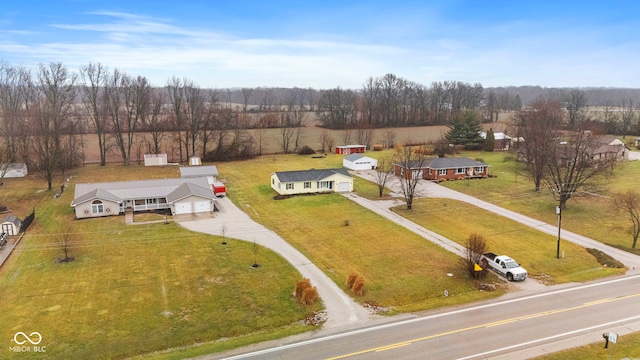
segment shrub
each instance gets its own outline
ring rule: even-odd
[[[316,287],[309,287],[305,288],[300,299],[301,303],[305,305],[310,305],[314,304],[317,298],[317,291]]]
[[[462,265],[472,278],[482,278],[486,276],[487,269],[483,265],[483,269],[480,273],[475,271],[475,264],[482,265],[480,262],[483,254],[487,251],[487,244],[482,235],[476,233],[472,233],[467,240],[465,247],[465,256],[461,260]]]
[[[314,150],[310,147],[307,144],[298,151],[299,156],[300,155],[306,155],[315,154],[315,150]]]
[[[295,289],[295,296],[300,299],[303,295],[303,294],[306,289],[311,288],[311,284],[309,279],[305,278],[297,282]]]
[[[348,277],[346,285],[347,288],[350,289],[354,286],[353,285],[358,277],[360,277],[355,273],[351,273]]]
[[[358,276],[351,289],[353,293],[357,296],[362,296],[364,291],[364,285],[365,279],[362,277]]]
[[[348,278],[346,286],[349,289],[357,296],[362,296],[364,288],[364,283],[365,281],[363,277],[355,273],[351,273]]]
[[[587,251],[595,257],[600,264],[606,267],[615,268],[624,268],[624,265],[607,254],[599,250],[592,248],[588,248]]]

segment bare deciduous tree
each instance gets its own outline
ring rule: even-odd
[[[151,136],[151,140],[148,144],[148,152],[154,154],[159,154],[161,150],[160,145],[167,129],[165,101],[165,92],[154,89],[150,96],[150,107],[149,114],[143,120],[143,126],[145,130],[149,132]]]
[[[109,77],[108,69],[99,63],[80,67],[80,77],[82,81],[80,88],[83,103],[87,116],[93,124],[97,135],[100,158],[100,165],[105,167],[106,163],[107,143],[106,137],[108,128],[107,103],[105,91]]]
[[[617,210],[628,214],[632,224],[628,231],[632,238],[632,248],[636,248],[637,242],[640,235],[640,194],[634,191],[630,190],[623,193],[619,193],[613,196],[613,204],[616,209]]]
[[[394,166],[398,165],[400,169],[399,180],[408,211],[411,210],[416,193],[417,184],[422,180],[422,174],[426,150],[424,147],[415,148],[411,146],[405,145],[396,149]]]
[[[33,148],[36,159],[36,167],[41,176],[47,181],[48,190],[52,190],[52,182],[56,176],[63,173],[66,165],[63,161],[66,157],[62,152],[63,131],[74,115],[73,103],[75,96],[75,85],[76,77],[72,74],[60,63],[51,63],[47,66],[40,64],[38,75],[38,86],[40,93],[37,107],[34,113],[35,122],[33,128]]]
[[[72,237],[71,228],[66,225],[62,230],[59,240],[58,244],[60,249],[64,256],[64,257],[58,259],[58,262],[62,263],[66,263],[75,260],[75,257],[70,256],[70,252],[73,245],[73,241]]]
[[[36,99],[36,89],[33,83],[31,72],[25,68],[16,68],[4,63],[0,63],[0,112],[2,120],[2,127],[5,145],[8,153],[10,162],[21,161],[28,162],[29,142],[29,133],[27,124],[29,116],[32,112],[32,107]]]
[[[111,122],[116,144],[121,156],[124,166],[130,165],[131,159],[131,150],[133,145],[136,132],[143,119],[147,117],[149,112],[151,92],[151,88],[146,78],[140,76],[133,78],[127,74],[115,69],[113,73],[110,77],[109,85],[107,88],[108,108],[108,112]]]
[[[319,141],[321,146],[321,151],[323,154],[326,150],[330,152],[334,146],[334,142],[333,138],[326,129],[325,129],[321,132]]]
[[[544,101],[540,100],[532,104],[529,108],[519,111],[515,116],[517,136],[523,138],[524,142],[519,148],[519,158],[526,162],[534,181],[535,191],[539,191],[544,175],[546,162],[549,158],[549,154],[554,149],[556,144],[559,143],[557,129],[561,123],[564,115],[560,103],[553,101]]]
[[[487,272],[487,264],[481,264],[483,255],[487,250],[487,243],[483,236],[479,234],[473,233],[468,237],[465,247],[465,256],[461,260],[465,270],[474,278],[479,274],[481,278],[485,276]],[[476,265],[484,265],[482,271],[476,271]]]
[[[599,146],[593,135],[585,131],[575,131],[569,136],[563,138],[564,141],[556,141],[546,153],[544,179],[553,195],[559,203],[560,210],[565,209],[567,201],[575,196],[597,192],[599,185],[599,180],[607,175],[607,171],[611,169],[616,160],[614,157],[594,158],[594,152]]]
[[[393,174],[394,161],[392,156],[384,156],[378,159],[378,164],[376,169],[376,176],[375,180],[378,188],[379,193],[379,197],[382,197],[385,187],[389,180],[393,178],[392,174]]]
[[[386,128],[388,129],[385,129],[382,136],[382,140],[385,147],[386,148],[390,149],[394,147],[395,145],[396,137],[397,135],[394,129],[390,128]]]
[[[574,89],[568,93],[566,100],[566,108],[568,112],[569,126],[573,129],[577,123],[581,121],[581,120],[585,115],[588,105],[587,95],[584,90]]]

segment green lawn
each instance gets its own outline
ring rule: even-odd
[[[410,311],[475,300],[499,295],[501,291],[490,294],[476,291],[472,284],[460,270],[457,256],[367,210],[338,194],[293,197],[285,200],[274,200],[275,192],[269,187],[269,177],[272,172],[312,168],[327,168],[341,166],[342,156],[333,155],[320,159],[294,155],[281,155],[228,164],[218,164],[218,169],[227,181],[228,194],[240,207],[245,208],[254,219],[274,230],[307,256],[339,285],[343,287],[350,273],[358,273],[366,278],[365,294],[355,300],[362,302],[369,302],[398,311]],[[371,192],[373,185],[357,179],[354,190]],[[445,298],[442,293],[447,288],[451,296]]]
[[[405,205],[392,209],[397,213],[464,246],[470,234],[474,233],[482,235],[487,242],[488,250],[500,254],[506,254],[512,256],[526,268],[530,277],[549,285],[553,284],[578,281],[585,281],[613,275],[623,274],[627,269],[616,269],[603,267],[583,247],[564,241],[560,244],[566,258],[556,259],[557,237],[545,234],[519,223],[465,203],[449,199],[428,199],[416,199],[412,211],[407,211]]]
[[[472,152],[461,155],[482,160],[490,164],[490,173],[496,177],[480,180],[443,182],[442,185],[551,224],[557,224],[558,219],[555,210],[557,203],[546,188],[535,193],[533,184],[523,164],[515,162],[511,154],[493,152]],[[606,183],[601,186],[601,196],[584,196],[571,199],[562,214],[562,228],[629,251],[633,240],[627,231],[631,223],[627,214],[616,211],[609,196],[615,193],[635,189],[640,172],[640,161],[620,162]]]
[[[21,218],[35,208],[37,219],[17,250],[0,270],[0,302],[6,304],[0,315],[0,338],[11,339],[16,332],[41,332],[48,357],[67,358],[121,358],[170,348],[185,347],[161,357],[174,358],[197,355],[310,330],[297,322],[323,306],[319,303],[312,307],[301,307],[290,295],[300,274],[280,257],[264,248],[258,252],[260,268],[252,270],[253,244],[235,240],[223,247],[218,237],[189,232],[172,223],[126,226],[122,217],[75,221],[70,205],[74,183],[122,180],[124,173],[129,180],[180,176],[176,167],[151,168],[140,166],[88,166],[68,174],[70,186],[60,198],[54,199],[53,192],[42,191],[45,183],[37,178],[5,179],[0,198]],[[331,154],[324,158],[293,155],[272,155],[246,161],[216,164],[227,185],[228,196],[256,220],[277,232],[316,264],[342,288],[351,272],[365,277],[365,294],[354,299],[389,308],[391,314],[464,303],[498,296],[507,291],[501,287],[493,293],[477,291],[460,267],[458,257],[337,194],[295,197],[276,201],[268,182],[271,172],[342,166],[342,156]],[[487,237],[491,250],[513,254],[536,278],[551,283],[585,280],[620,272],[599,267],[583,249],[564,243],[566,259],[554,259],[555,238],[459,203],[437,199],[418,200],[408,217],[460,243],[474,231]],[[444,183],[450,187],[554,224],[556,219],[551,195],[534,192],[523,168],[502,153],[476,153],[468,156],[485,159],[496,178]],[[624,231],[624,218],[608,210],[606,198],[571,200],[562,221],[564,228],[621,246],[631,243]],[[611,183],[611,190],[630,188],[632,176],[640,171],[640,164],[631,163],[615,171],[621,175]],[[65,228],[70,227],[74,261],[65,265],[54,262],[61,254],[58,243]],[[355,178],[355,192],[369,198],[378,198],[375,184]],[[25,355],[0,350],[0,358],[21,358]],[[389,152],[371,152],[373,158]],[[195,343],[205,343],[197,349],[189,346]],[[492,274],[487,281],[500,283]],[[462,212],[466,222],[458,221]]]
[[[0,271],[0,302],[4,304],[0,316],[0,339],[12,339],[16,332],[40,332],[47,351],[41,356],[60,358],[118,358],[202,342],[212,342],[207,350],[227,348],[231,343],[214,341],[231,337],[240,337],[249,342],[280,337],[313,329],[308,326],[296,325],[309,313],[323,308],[320,302],[309,308],[299,305],[291,295],[299,276],[298,272],[278,255],[262,248],[257,254],[261,268],[250,268],[254,261],[253,244],[241,241],[231,241],[225,246],[220,245],[221,238],[187,231],[173,223],[163,224],[125,226],[123,217],[74,220],[70,203],[73,196],[73,185],[57,200],[51,192],[37,192],[42,180],[28,178],[20,182],[6,178],[2,198],[13,209],[31,209],[24,204],[29,201],[36,210],[36,220],[12,256]],[[118,167],[81,169],[73,176],[72,181],[94,181],[94,177],[108,180],[125,170],[132,176],[162,177],[173,174],[176,168],[152,169],[134,166],[129,168]],[[63,265],[54,261],[63,255],[57,243],[65,226],[71,226],[71,254],[76,260]],[[24,358],[25,354],[9,352],[5,346],[0,352],[0,358]],[[29,358],[37,358],[39,354],[29,354]]]
[[[633,333],[617,337],[617,344],[609,343],[609,349],[604,349],[605,340],[602,338],[600,342],[572,349],[534,358],[536,360],[590,360],[613,359],[636,359],[640,358],[640,333]]]

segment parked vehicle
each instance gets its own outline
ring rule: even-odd
[[[510,281],[522,281],[526,279],[528,275],[526,270],[519,265],[516,261],[509,257],[504,255],[497,255],[491,252],[484,253],[481,261],[483,267],[490,268],[506,277]]]

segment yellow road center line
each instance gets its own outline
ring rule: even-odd
[[[606,303],[640,296],[640,293],[613,298],[604,299],[586,303],[585,304],[569,308],[552,310],[542,312],[499,321],[450,331],[406,341],[360,351],[342,355],[336,357],[328,358],[328,360],[336,360],[372,352],[379,352],[393,349],[409,345],[416,342],[422,341],[453,334],[481,328],[485,328],[499,326],[519,321],[570,311]]]

